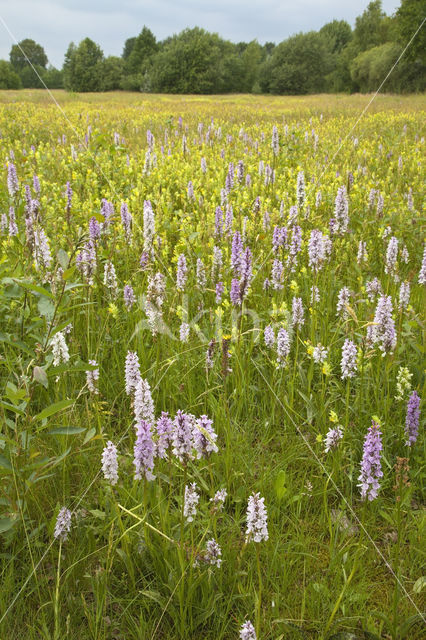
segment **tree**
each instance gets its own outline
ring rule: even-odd
[[[389,33],[390,20],[382,10],[382,5],[381,0],[375,0],[370,2],[366,9],[361,16],[357,16],[354,32],[354,45],[358,53],[387,42]]]
[[[100,67],[101,83],[101,91],[112,91],[120,89],[123,75],[123,70],[124,66],[122,58],[113,56],[110,56],[104,59]]]
[[[352,41],[352,31],[350,25],[345,21],[334,20],[325,25],[320,29],[319,33],[322,38],[327,51],[329,55],[330,70],[325,79],[325,87],[327,91],[336,92],[349,91],[351,87],[351,79],[349,69],[349,58],[347,54],[347,45]]]
[[[45,69],[48,62],[48,59],[43,47],[31,39],[25,39],[17,44],[12,46],[10,53],[10,61],[13,67],[18,73],[28,65],[28,60],[35,66]]]
[[[256,40],[249,42],[242,55],[242,59],[244,68],[244,77],[243,92],[252,92],[258,83],[259,70],[263,55],[262,48]]]
[[[352,78],[362,92],[373,92],[378,88],[390,69],[401,54],[402,49],[401,45],[395,42],[389,42],[361,53],[352,61],[350,68]],[[402,93],[411,91],[426,91],[426,80],[424,72],[420,74],[419,62],[411,62],[403,57],[384,84],[384,91]]]
[[[245,74],[246,72],[243,57],[238,51],[236,45],[229,43],[229,46],[225,50],[223,57],[223,72],[221,86],[221,90],[225,93],[233,92],[236,93],[242,93],[245,89]]]
[[[154,35],[145,25],[138,36],[126,40],[122,57],[124,64],[123,74],[120,87],[126,90],[141,91],[146,91],[150,90],[151,84],[151,75],[152,59],[159,48]]]
[[[4,60],[0,60],[0,89],[17,89],[21,88],[21,81],[19,76],[14,70],[10,63]]]
[[[126,70],[127,74],[131,74],[144,73],[147,64],[152,56],[159,49],[154,34],[145,25],[139,35],[135,38],[129,54],[126,60]]]
[[[266,58],[272,55],[273,52],[276,46],[275,43],[270,42],[266,42],[263,46],[264,53],[264,57]]]
[[[349,43],[352,38],[352,30],[349,24],[343,20],[334,20],[326,24],[320,29],[319,34],[323,37],[325,45],[331,54],[340,54],[343,48]]]
[[[64,87],[63,75],[62,71],[50,65],[47,70],[44,72],[43,77],[44,82],[49,89],[60,89]]]
[[[89,38],[85,38],[77,47],[71,42],[66,53],[63,67],[65,87],[69,90],[80,92],[100,91],[102,87],[102,64],[104,60],[103,52],[99,46]]]
[[[62,69],[63,79],[65,90],[72,91],[72,84],[73,64],[74,54],[76,50],[76,46],[72,41],[68,47],[64,59],[64,63]]]
[[[395,17],[397,37],[400,44],[406,46],[421,24],[425,16],[425,5],[423,0],[402,0],[399,8],[397,9]],[[423,67],[421,73],[425,74],[426,58],[426,28],[424,24],[423,27],[417,34],[403,56],[408,60],[415,61],[419,61]]]
[[[321,92],[325,90],[325,77],[330,70],[330,63],[328,53],[325,47],[323,39],[318,33],[312,31],[305,34],[301,33],[291,37],[279,44],[272,55],[263,65],[260,72],[260,86],[262,91],[280,94],[303,94]]]
[[[36,65],[31,66],[27,65],[20,70],[19,73],[23,88],[43,88],[43,77],[46,72],[46,70],[40,66]]]
[[[225,84],[224,41],[216,34],[211,34],[197,27],[193,29],[187,29],[170,39],[154,57],[152,70],[153,90],[168,93],[185,93],[208,94],[222,92]]]
[[[126,39],[122,55],[123,60],[127,60],[129,58],[130,54],[132,51],[136,41],[136,37],[133,37]]]

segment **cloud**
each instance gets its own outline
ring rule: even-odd
[[[362,13],[368,3],[357,0],[320,0],[215,0],[174,0],[123,0],[119,3],[115,0],[12,0],[0,0],[0,16],[18,41],[28,37],[34,39],[43,46],[51,63],[58,67],[62,66],[64,54],[71,40],[78,43],[85,37],[90,37],[101,46],[106,55],[121,55],[125,40],[139,33],[146,24],[160,40],[187,27],[199,26],[235,42],[257,39],[261,43],[268,41],[279,42],[296,32],[316,30],[333,19],[344,19],[353,25],[356,17]],[[14,42],[0,21],[0,59],[8,59],[11,46]],[[390,15],[399,5],[398,0],[384,0],[383,8]]]

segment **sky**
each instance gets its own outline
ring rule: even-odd
[[[278,43],[293,34],[301,31],[318,30],[326,23],[335,19],[344,19],[354,26],[356,16],[360,15],[368,5],[369,0],[0,0],[0,59],[8,59],[12,44],[25,38],[31,38],[43,46],[51,64],[58,68],[62,67],[65,52],[71,40],[77,44],[85,37],[91,37],[103,50],[105,55],[121,55],[126,38],[138,35],[144,25],[150,28],[159,41],[188,27],[199,26],[234,42],[257,40],[262,44],[269,41]],[[382,0],[383,10],[390,16],[400,4],[399,0]]]

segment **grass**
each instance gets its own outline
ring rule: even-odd
[[[216,640],[238,638],[242,623],[250,618],[260,639],[422,638],[423,437],[407,448],[404,430],[408,397],[424,385],[424,287],[417,281],[423,256],[422,160],[425,96],[378,96],[360,122],[352,129],[370,96],[162,96],[119,93],[75,95],[54,91],[63,113],[43,91],[0,92],[1,211],[5,213],[0,264],[1,417],[0,446],[0,638],[158,639],[201,638]],[[164,411],[210,416],[217,436],[218,452],[206,458],[181,461],[174,455],[155,460],[155,481],[134,479],[133,451],[135,437],[132,399],[125,394],[124,367],[128,350],[138,353],[141,375],[150,384],[156,418]],[[215,210],[233,205],[233,231],[240,230],[253,256],[251,284],[241,307],[230,304],[232,233],[215,234]],[[364,438],[373,419],[381,425],[383,478],[377,499],[361,501],[358,483]],[[396,347],[385,355],[367,340],[367,328],[373,321],[378,297],[370,301],[366,284],[376,276],[392,300]],[[316,273],[309,264],[308,240],[314,228],[328,235],[338,187],[348,188],[349,232],[332,236],[332,251]],[[303,238],[295,266],[288,262],[289,246],[272,253],[273,227],[286,227],[291,241],[297,177],[303,170],[307,191],[297,219]],[[102,198],[112,202],[115,212],[96,244],[96,266],[91,280],[79,270],[77,257],[89,240],[89,220],[103,223]],[[263,542],[245,541],[247,500],[254,491],[266,499],[269,538]],[[147,321],[146,302],[153,273],[164,274],[163,330],[153,336]],[[287,329],[292,343],[284,367],[278,367],[276,346],[265,345],[264,328]],[[119,448],[119,481],[114,486],[102,476],[101,454],[109,439]],[[143,201],[151,200],[155,221],[155,239],[146,269],[139,264],[145,240]],[[52,263],[46,266],[25,232],[28,216],[47,235]],[[349,338],[357,347],[357,371],[352,379],[341,379],[342,345]],[[183,517],[184,487],[195,481],[201,497],[193,523]],[[52,359],[52,337],[72,325],[64,335],[71,358],[56,367]],[[72,511],[72,527],[66,540],[54,539],[55,518],[63,505]],[[206,541],[215,537],[223,554],[220,568],[203,562]],[[283,261],[282,288],[263,289],[276,257]],[[337,448],[324,452],[326,432],[339,423],[345,433]],[[301,297],[306,321],[298,331],[291,322],[292,298]],[[183,292],[176,287],[177,258],[185,253],[189,277]],[[87,388],[88,360],[96,360],[99,370],[98,395]],[[409,458],[409,485],[395,478],[397,457]],[[401,399],[397,400],[397,381],[401,366],[413,374]],[[132,216],[131,241],[127,240],[119,211],[125,201]],[[106,262],[116,266],[117,292],[103,283]],[[390,237],[399,239],[396,266],[385,267]],[[7,166],[14,163],[20,185],[16,193],[7,190]],[[215,511],[210,500],[223,487],[229,493],[222,511]],[[401,281],[412,285],[409,304],[398,310]],[[352,291],[348,307],[337,313],[338,294],[345,285]],[[221,274],[211,275],[214,245],[223,251]],[[328,350],[324,364],[314,363],[311,351],[319,342]],[[129,312],[122,298],[125,284],[133,287],[136,301]],[[25,200],[25,184],[39,203],[35,217]],[[232,161],[234,184],[224,203],[223,188]],[[197,283],[196,259],[205,264],[207,283]],[[278,156],[271,149],[272,125],[278,128],[280,146]],[[182,321],[191,325],[188,343],[178,340]],[[214,339],[213,367],[206,370],[206,349]],[[9,235],[10,207],[14,207],[18,234]],[[226,288],[221,302],[216,302],[215,285],[220,278]],[[147,128],[156,137],[151,156],[147,155]],[[357,261],[359,241],[366,242],[367,260]],[[275,172],[275,182],[265,180],[265,165]],[[311,286],[318,286],[320,301],[311,302]],[[236,170],[242,159],[245,177],[239,183]],[[67,210],[66,182],[74,192]],[[33,186],[33,174],[39,177],[40,195]],[[195,198],[187,194],[191,180]]]

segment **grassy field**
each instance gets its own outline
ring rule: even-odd
[[[193,639],[420,640],[424,635],[424,444],[420,403],[424,381],[424,130],[425,96],[378,96],[363,114],[371,96],[168,96],[129,94],[69,94],[28,91],[0,91],[0,243],[0,639],[158,640]]]

